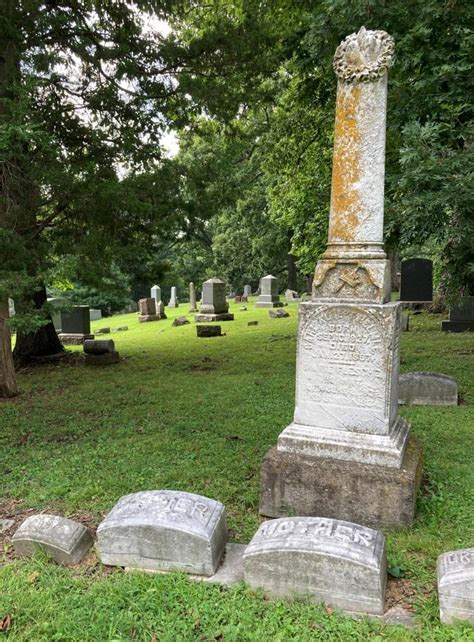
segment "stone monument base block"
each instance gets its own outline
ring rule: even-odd
[[[284,303],[280,301],[266,302],[257,301],[255,304],[255,307],[260,308],[275,308],[284,307]]]
[[[154,314],[150,315],[139,315],[138,319],[140,323],[156,321],[167,318],[166,317],[166,315]]]
[[[79,345],[83,344],[85,340],[90,340],[94,339],[94,334],[67,333],[61,333],[57,336],[64,345]]]
[[[195,322],[198,323],[203,322],[226,321],[233,321],[235,316],[231,313],[221,313],[219,314],[197,314],[195,317]]]
[[[441,330],[445,332],[465,332],[470,331],[474,332],[474,320],[472,321],[463,322],[444,320],[446,321],[442,321]]]
[[[410,437],[400,470],[390,467],[318,457],[311,457],[280,451],[275,447],[269,450],[264,458],[261,470],[261,486],[260,513],[268,517],[303,516],[327,517],[349,521],[373,528],[410,526],[414,518],[417,492],[420,484],[422,468],[422,447]]]

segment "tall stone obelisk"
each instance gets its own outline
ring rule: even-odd
[[[414,516],[416,492],[421,472],[421,449],[413,442],[409,443],[409,424],[398,415],[399,350],[401,305],[390,301],[389,265],[383,247],[384,174],[387,86],[387,72],[394,50],[393,40],[386,32],[362,29],[342,42],[336,51],[334,65],[338,80],[329,232],[327,248],[315,270],[312,301],[300,305],[294,421],[279,436],[277,447],[268,452],[262,467],[261,513],[272,516],[311,515],[334,517],[372,526],[409,524]]]

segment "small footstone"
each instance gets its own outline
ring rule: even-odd
[[[425,372],[413,372],[399,375],[399,387],[398,398],[399,404],[416,405],[426,405],[445,406],[458,404],[458,387],[456,381],[447,375],[437,373]]]
[[[111,331],[110,327],[105,327],[94,331],[96,335],[97,334],[109,334]]]
[[[303,517],[292,517],[267,521],[262,524],[248,546],[244,554],[244,579],[252,588],[261,588],[271,596],[280,597],[308,596],[315,602],[321,602],[354,613],[382,614],[384,609],[386,580],[387,576],[386,567],[385,538],[381,532],[349,522],[325,518]]]
[[[247,311],[247,307],[245,306],[243,306],[239,308],[239,311]]]
[[[223,336],[221,332],[221,325],[200,325],[196,326],[197,336],[200,337],[206,337]]]
[[[224,507],[221,503],[203,496],[179,491],[163,490],[159,491],[144,491],[122,497],[98,527],[97,534],[99,555],[104,564],[139,569],[161,571],[181,570],[187,573],[210,576],[215,573],[223,555],[228,538],[225,511]]]
[[[401,318],[401,330],[405,332],[408,331],[409,331],[409,315],[404,313],[402,313]]]
[[[109,365],[119,363],[120,359],[118,350],[102,354],[86,354],[86,365],[101,366]]]
[[[114,341],[110,339],[111,340],[85,340],[83,347],[85,353],[90,354],[102,355],[108,353],[114,352],[115,346]]]
[[[186,325],[190,323],[188,319],[186,317],[182,316],[175,318],[172,324],[172,326],[176,327]]]
[[[439,602],[440,606],[440,618],[442,622],[448,624],[456,620],[467,620],[474,624],[474,547],[445,553],[439,556],[437,564]]]
[[[31,556],[40,547],[58,563],[68,565],[77,564],[83,559],[93,542],[90,531],[80,523],[58,516],[42,514],[31,516],[25,520],[13,536],[12,541],[16,553],[22,556]]]
[[[112,332],[128,331],[128,326],[119,326],[111,329]]]
[[[283,318],[288,317],[290,316],[288,312],[279,308],[281,309],[270,309],[269,312],[269,317],[272,318]]]
[[[256,326],[258,325],[258,321],[249,321],[247,325],[250,326]]]

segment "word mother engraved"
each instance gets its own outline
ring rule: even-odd
[[[99,553],[104,564],[154,570],[165,570],[178,569],[186,572],[205,575],[211,575],[215,573],[227,543],[227,526],[224,506],[219,502],[205,497],[185,492],[164,490],[160,491],[145,491],[122,497],[100,525],[97,532]]]
[[[244,579],[250,586],[263,588],[268,594],[276,596],[309,595],[313,601],[326,603],[352,612],[383,613],[386,581],[386,566],[385,539],[381,532],[352,523],[328,518],[294,517],[273,520],[262,524],[246,549],[244,555]]]

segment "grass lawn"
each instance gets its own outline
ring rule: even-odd
[[[226,337],[197,339],[194,324],[172,328],[173,317],[187,313],[188,304],[167,312],[168,320],[138,325],[136,313],[94,322],[91,327],[128,325],[130,330],[105,336],[114,339],[122,359],[119,364],[105,368],[84,367],[81,349],[72,348],[69,358],[56,365],[42,365],[19,372],[20,397],[0,404],[0,517],[14,517],[18,522],[35,511],[59,512],[95,527],[121,495],[141,490],[167,488],[196,492],[219,500],[226,505],[231,541],[248,543],[262,519],[258,515],[259,477],[261,458],[292,418],[294,402],[295,352],[297,307],[290,303],[288,319],[268,319],[268,310],[256,310],[250,301],[247,312],[239,312],[239,304],[231,306],[237,320],[221,324]],[[62,568],[39,557],[29,560],[13,560],[8,534],[0,544],[0,620],[10,614],[12,623],[0,638],[18,641],[84,641],[279,640],[474,640],[474,630],[465,624],[452,627],[439,625],[435,575],[436,559],[441,552],[474,545],[474,335],[440,333],[440,316],[422,314],[410,318],[410,331],[402,336],[402,371],[426,370],[445,373],[457,379],[463,403],[457,407],[406,407],[400,412],[412,423],[412,434],[422,442],[425,452],[424,479],[416,521],[411,529],[387,532],[389,567],[400,567],[403,577],[392,581],[390,592],[415,613],[416,628],[412,631],[366,619],[357,620],[306,602],[269,601],[242,585],[229,589],[192,582],[180,574],[160,575],[128,574],[101,566],[93,553],[79,568]],[[259,320],[259,326],[247,327],[248,320]]]

